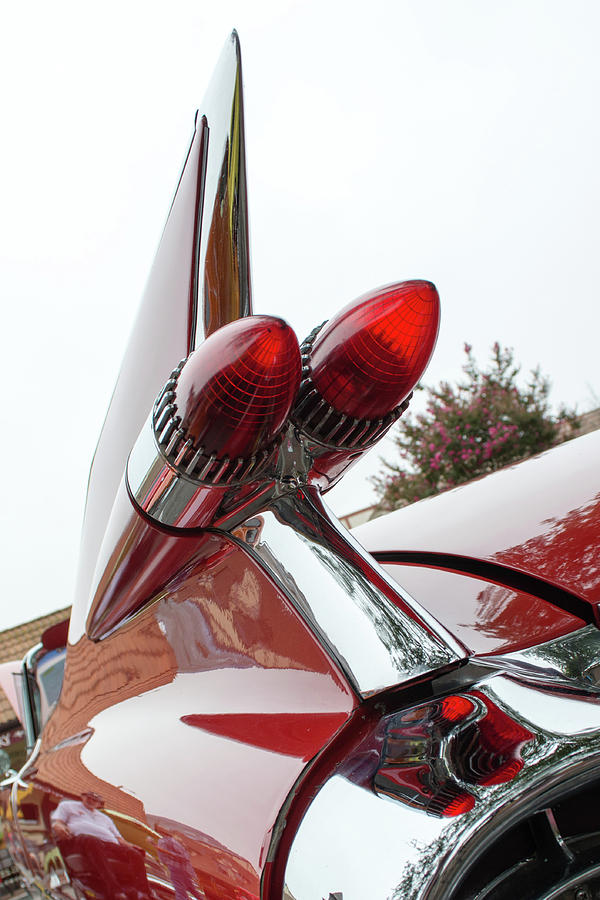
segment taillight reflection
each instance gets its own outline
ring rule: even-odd
[[[475,805],[476,796],[469,788],[497,785],[511,781],[525,765],[521,755],[522,747],[533,738],[533,734],[513,719],[480,691],[471,691],[466,694],[454,695],[415,707],[387,718],[379,765],[373,779],[373,786],[377,792],[417,807],[434,816],[455,816],[468,811]]]

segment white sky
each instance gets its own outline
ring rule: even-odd
[[[256,0],[252,2],[105,2],[99,4],[59,1],[4,4],[0,37],[0,82],[3,86],[0,155],[0,292],[3,320],[2,365],[7,407],[3,431],[2,576],[0,630],[71,602],[87,472],[130,327],[147,276],[192,130],[194,115],[226,37],[235,25],[242,41],[255,310],[285,316],[302,337],[312,326],[364,291],[391,281],[424,276],[437,284],[443,304],[442,332],[426,381],[458,376],[466,339],[483,360],[494,339],[512,346],[526,370],[539,363],[554,383],[553,398],[584,410],[600,403],[597,355],[600,324],[597,301],[600,261],[597,245],[600,56],[597,51],[600,5],[593,0],[493,2],[489,0],[319,0]],[[329,500],[339,514],[370,504],[372,495],[363,477],[378,468],[376,450]]]

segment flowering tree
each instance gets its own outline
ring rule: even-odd
[[[470,480],[541,451],[574,435],[578,422],[574,412],[561,408],[555,417],[551,412],[548,400],[550,384],[538,368],[532,371],[525,387],[520,389],[516,381],[520,366],[515,364],[513,350],[494,343],[490,365],[485,371],[479,369],[469,344],[463,345],[467,360],[463,368],[466,378],[455,386],[443,381],[436,387],[425,387],[428,404],[425,412],[413,416],[408,414],[400,420],[395,440],[402,460],[399,464],[384,462],[387,472],[373,480],[379,495],[379,507],[382,511],[396,508]]]

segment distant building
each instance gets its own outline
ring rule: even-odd
[[[69,606],[47,615],[39,617],[31,621],[0,632],[0,664],[22,659],[30,648],[39,643],[42,635],[48,627],[69,618],[70,614]],[[8,752],[11,759],[11,764],[14,769],[19,769],[25,761],[25,737],[24,732],[5,693],[0,688],[0,748]]]

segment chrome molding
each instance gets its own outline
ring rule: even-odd
[[[364,696],[456,663],[467,655],[463,647],[381,568],[323,505],[318,490],[305,483],[312,456],[291,425],[281,444],[270,478],[265,473],[263,461],[253,461],[253,472],[263,468],[263,476],[243,494],[244,486],[233,483],[205,483],[180,468],[183,449],[176,461],[169,458],[168,438],[156,433],[163,426],[164,410],[170,389],[168,382],[128,459],[127,482],[131,497],[144,513],[160,524],[182,528],[209,526],[241,534],[246,534],[243,523],[251,516],[258,516],[260,527],[251,529],[259,537],[250,544],[242,538],[244,546],[273,577],[345,673],[357,692]],[[197,517],[206,508],[206,521]]]
[[[35,700],[32,689],[31,680],[34,676],[35,665],[38,657],[44,650],[43,644],[39,643],[29,650],[22,661],[21,672],[21,685],[24,720],[24,724],[26,736],[26,751],[28,755],[32,752],[39,733],[39,724],[37,720]]]
[[[270,480],[265,473],[265,462],[269,462],[274,454],[254,456],[243,462],[244,471],[248,473],[248,480],[252,482],[252,471],[262,472],[263,481],[246,493],[243,500],[239,500],[240,482],[223,476],[229,460],[225,459],[216,467],[212,481],[201,481],[199,477],[188,473],[180,464],[189,448],[184,442],[176,458],[172,460],[166,455],[169,450],[168,439],[156,436],[151,413],[128,458],[126,470],[126,483],[133,501],[145,514],[160,524],[181,529],[202,527],[223,522],[234,524],[252,514],[257,500],[259,508],[263,508],[273,492],[273,476]],[[230,510],[230,498],[234,508]],[[215,460],[211,459],[209,469]]]
[[[223,325],[252,312],[247,190],[246,181],[245,148],[241,55],[238,36],[235,30],[226,43],[199,111],[206,119],[208,127],[208,141],[198,267],[198,295],[204,329],[198,329],[192,349],[200,344],[203,339]]]
[[[282,589],[331,655],[338,663],[357,692],[364,696],[456,663],[466,655],[463,648],[408,595],[402,591],[324,507],[317,492],[306,487],[273,499],[266,510],[253,520],[252,542],[243,544]]]
[[[544,686],[551,685],[556,689],[571,690],[577,693],[588,693],[596,696],[600,695],[600,642],[598,638],[598,629],[592,624],[580,630],[524,650],[508,654],[476,657],[477,665],[487,666],[496,671],[502,671],[520,681]]]
[[[377,796],[371,789],[336,774],[325,783],[306,812],[292,845],[286,868],[286,895],[298,900],[315,900],[339,893],[346,900],[440,900],[462,896],[460,885],[465,874],[485,852],[493,852],[495,839],[525,818],[543,813],[570,793],[600,780],[600,706],[585,693],[567,695],[557,688],[551,674],[545,686],[517,683],[511,676],[492,675],[476,690],[533,736],[522,745],[523,767],[509,782],[484,786],[465,785],[476,798],[473,808],[451,818],[434,817],[402,800]],[[587,860],[574,858],[555,823],[547,832],[562,867],[546,887],[534,893],[537,900],[550,900],[569,887],[585,884],[587,878],[597,877],[597,869]],[[439,760],[455,778],[460,780],[461,763],[454,752]],[[591,659],[596,658],[600,637],[597,631]],[[580,632],[573,638],[576,647],[583,638]],[[480,896],[492,897],[485,888]]]

